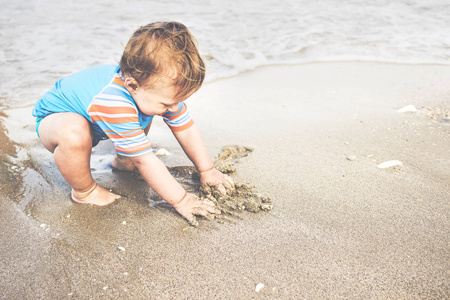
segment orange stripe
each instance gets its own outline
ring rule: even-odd
[[[120,147],[116,147],[116,150],[120,152],[127,153],[135,153],[148,149],[152,148],[150,143],[139,146],[131,147],[132,148],[127,148],[125,149]]]
[[[119,85],[124,86],[124,82],[118,77],[115,77],[113,81],[113,83],[115,83]]]
[[[137,114],[136,109],[135,109],[131,107],[122,106],[118,107],[113,107],[98,105],[95,104],[90,106],[88,113],[97,112],[112,114],[124,114],[122,113]]]
[[[186,111],[186,107],[184,104],[180,109],[173,113],[175,115],[168,117],[166,117],[167,119],[172,120],[177,118],[181,115]]]
[[[139,118],[137,117],[128,117],[112,118],[101,116],[93,115],[95,116],[91,116],[91,118],[93,122],[99,121],[103,121],[103,122],[115,124],[120,123],[139,122]]]
[[[191,119],[189,122],[184,125],[175,127],[176,126],[169,126],[172,131],[176,132],[185,130],[192,126],[194,123],[195,122]]]

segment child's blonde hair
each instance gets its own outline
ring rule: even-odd
[[[125,48],[120,63],[120,69],[124,75],[133,77],[139,84],[145,87],[150,87],[162,76],[167,76],[173,80],[173,83],[177,90],[177,96],[186,96],[198,90],[202,85],[205,75],[205,64],[199,53],[195,39],[185,25],[177,22],[156,22],[141,27],[132,35]]]

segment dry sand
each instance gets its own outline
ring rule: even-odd
[[[268,67],[208,84],[189,101],[195,120],[202,131],[211,155],[215,156],[224,145],[235,144],[255,149],[237,165],[233,178],[238,182],[251,184],[273,201],[273,211],[255,214],[245,211],[223,223],[201,220],[199,228],[190,227],[170,206],[165,204],[134,174],[110,171],[110,162],[114,152],[109,142],[102,142],[95,149],[92,160],[93,175],[101,184],[124,196],[109,207],[101,208],[73,204],[69,199],[69,190],[52,162],[52,157],[39,144],[35,136],[29,107],[6,110],[0,133],[2,155],[0,197],[0,298],[5,299],[214,299],[383,299],[450,298],[449,200],[450,196],[450,124],[444,114],[430,119],[423,110],[446,111],[450,106],[450,66],[419,66],[366,63],[323,63],[294,66]],[[167,127],[156,121],[150,133],[154,149],[165,148],[172,154],[161,158],[169,167],[190,166]],[[378,163],[398,159],[404,165],[386,169],[377,168]],[[397,113],[398,108],[413,104],[420,110],[416,113]]]

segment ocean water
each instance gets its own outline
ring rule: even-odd
[[[294,64],[325,61],[371,61],[416,64],[450,64],[450,0],[286,0],[282,1],[268,0],[250,1],[234,0],[223,1],[203,0],[182,0],[162,1],[150,0],[96,1],[78,0],[0,0],[1,9],[0,24],[0,107],[13,107],[34,103],[38,97],[52,86],[55,80],[92,65],[118,62],[124,46],[132,32],[140,26],[155,21],[175,20],[186,24],[197,38],[201,52],[207,63],[207,81],[238,74],[264,65],[281,64]]]

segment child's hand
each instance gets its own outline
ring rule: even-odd
[[[177,211],[179,213],[193,226],[198,226],[198,223],[196,219],[195,215],[200,215],[210,220],[214,219],[214,214],[221,214],[221,211],[215,208],[215,206],[213,202],[207,199],[202,200],[195,195],[188,192],[183,199],[178,204],[172,205]]]
[[[202,184],[205,188],[206,190],[210,190],[210,187],[213,186],[223,194],[226,194],[227,190],[229,191],[233,191],[235,187],[234,183],[231,177],[225,174],[214,168],[211,169],[211,170],[200,172],[200,179]]]

